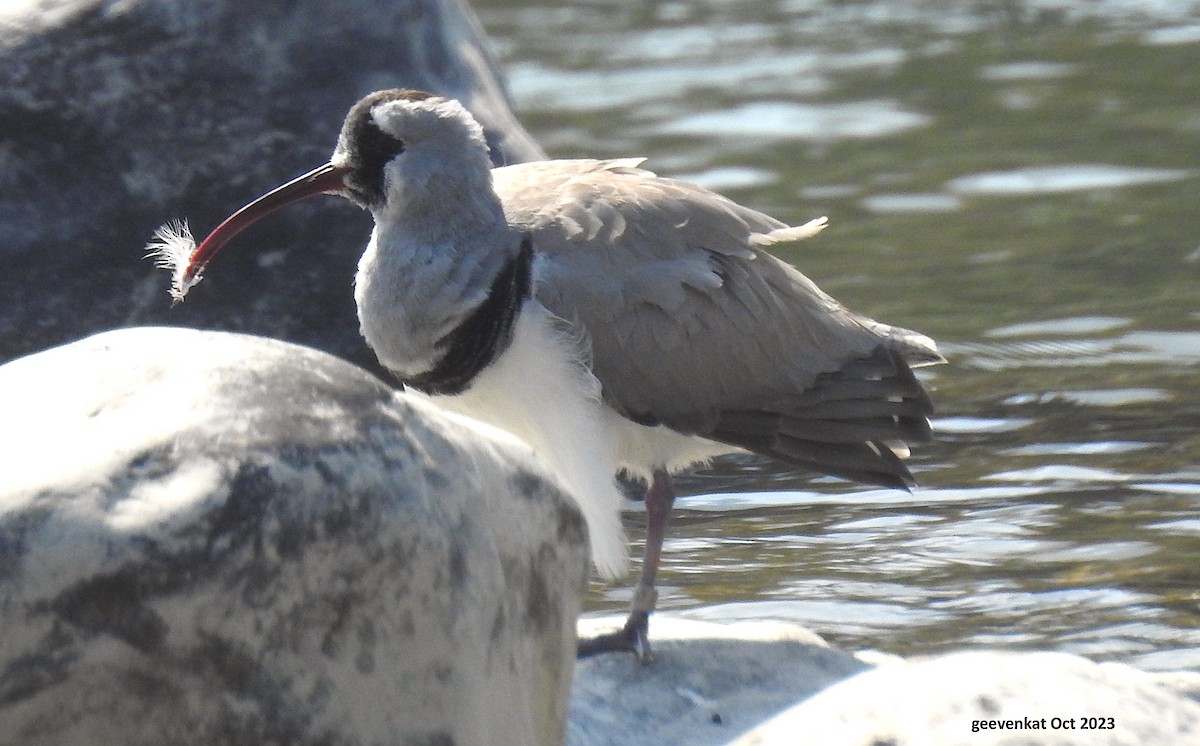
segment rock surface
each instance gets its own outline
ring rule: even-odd
[[[561,742],[574,656],[574,628],[587,573],[586,529],[572,501],[542,477],[528,449],[505,436],[400,394],[353,366],[312,349],[243,335],[150,327],[108,333],[0,366],[0,453],[4,457],[0,512],[0,744],[39,744],[549,744]]]
[[[1155,675],[1117,663],[1100,664],[1067,653],[971,651],[887,664],[838,683],[750,732],[732,746],[766,746],[792,742],[795,733],[802,732],[815,743],[835,743],[847,746],[919,746],[949,744],[1008,746],[1031,744],[1050,746],[1135,746],[1200,744],[1200,706],[1172,676]]]
[[[374,369],[374,357],[360,340],[349,286],[372,220],[341,199],[315,200],[294,207],[247,232],[209,271],[210,282],[185,305],[170,310],[166,275],[141,258],[156,227],[173,218],[187,218],[200,236],[243,203],[327,160],[347,109],[364,93],[390,86],[418,87],[460,98],[485,125],[498,163],[538,158],[542,152],[515,120],[477,21],[463,0],[363,0],[248,3],[240,0],[16,0],[0,4],[0,264],[0,362],[117,326],[164,323],[250,332],[307,343]]]
[[[614,654],[579,660],[572,696],[567,746],[643,746],[647,744],[684,744],[694,746],[723,744],[798,701],[869,666],[850,654],[830,647],[816,635],[798,626],[767,622],[715,623],[698,621],[659,612],[650,620],[655,661],[644,667],[628,655]],[[621,625],[623,616],[581,619],[578,632],[582,638]]]
[[[703,623],[661,613],[651,620],[657,661],[643,668],[626,655],[581,661],[577,670],[568,735],[569,746],[641,746],[645,744],[687,744],[691,746],[793,746],[801,744],[856,746],[1171,746],[1200,743],[1200,673],[1147,673],[1122,664],[1093,662],[1067,653],[979,651],[955,653],[907,661],[889,656],[857,656],[833,649],[802,628],[765,622],[730,624]],[[581,635],[624,620],[613,618],[581,621]],[[1040,721],[1044,727],[1014,729],[1014,721]],[[1008,727],[985,727],[981,722],[1008,723]]]

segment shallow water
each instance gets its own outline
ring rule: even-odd
[[[1065,650],[1157,669],[1200,666],[1200,256],[1200,3],[1098,3],[776,2],[545,3],[534,0],[497,0],[475,5],[509,75],[522,119],[554,157],[646,155],[652,171],[696,180],[794,224],[828,214],[831,226],[785,256],[845,303],[884,321],[921,330],[938,339],[951,364],[921,372],[935,395],[937,442],[916,451],[912,465],[923,486],[912,493],[858,488],[753,457],[728,457],[680,482],[685,493],[665,550],[660,606],[712,618],[780,618],[800,621],[843,645],[912,654],[972,645]],[[590,603],[595,610],[621,609],[628,587],[596,585]]]

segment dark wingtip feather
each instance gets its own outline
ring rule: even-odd
[[[853,360],[838,370],[819,377],[809,389],[792,398],[761,409],[720,412],[709,437],[823,473],[865,483],[908,490],[917,484],[911,473],[887,443],[920,443],[933,438],[928,418],[933,409],[931,400],[900,351],[881,345],[865,357]]]

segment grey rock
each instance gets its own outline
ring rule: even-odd
[[[0,366],[0,744],[560,744],[574,659],[574,627],[586,581],[587,545],[583,520],[571,500],[543,477],[529,449],[500,433],[394,391],[365,371],[316,350],[244,335],[151,327],[106,333]]]
[[[1193,699],[1195,679],[1175,674],[1154,674],[1119,663],[1098,663],[1067,653],[1033,652],[969,651],[885,664],[840,682],[757,728],[730,746],[772,746],[795,743],[796,734],[803,733],[809,742],[857,746],[1118,746],[1155,746],[1200,744],[1200,705]]]
[[[794,624],[765,621],[729,623],[696,622],[674,614],[657,613],[652,620],[656,661],[647,668],[622,655],[583,661],[577,668],[567,739],[569,746],[639,746],[645,744],[687,744],[691,746],[794,746],[798,744],[853,746],[1156,746],[1200,744],[1200,674],[1193,672],[1150,673],[1117,663],[1097,663],[1068,653],[981,651],[959,652],[909,660],[881,653],[852,654],[832,648],[811,632]],[[581,619],[581,636],[621,623],[622,618]],[[1015,729],[1016,722],[1038,721],[1041,727]],[[983,721],[1008,722],[1008,727],[983,727]]]
[[[796,702],[869,667],[851,654],[831,647],[814,633],[792,624],[764,621],[723,624],[693,620],[661,611],[650,620],[655,659],[650,666],[642,666],[629,655],[610,655],[582,660],[577,667],[571,704],[567,742],[568,746],[642,746],[646,744],[686,744],[690,746],[719,746],[745,733]],[[603,617],[580,620],[579,636],[588,636],[623,623],[624,617]],[[788,744],[824,742],[791,740]]]
[[[119,325],[163,324],[248,331],[309,344],[372,368],[376,361],[359,338],[349,283],[372,221],[340,199],[316,200],[289,210],[246,233],[208,272],[212,282],[185,305],[169,309],[166,276],[141,258],[155,228],[171,218],[187,218],[201,236],[226,215],[252,198],[328,159],[346,111],[360,96],[375,89],[396,86],[419,87],[461,99],[486,126],[497,163],[540,158],[541,150],[515,120],[477,20],[462,0],[295,0],[248,3],[237,0],[43,0],[0,4],[0,310],[0,362]]]

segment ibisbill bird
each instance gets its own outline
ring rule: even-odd
[[[647,526],[644,556],[625,627],[580,644],[580,655],[623,649],[649,660],[648,619],[656,604],[655,582],[667,517],[676,498],[671,474],[725,452],[752,451],[818,472],[866,483],[906,488],[915,482],[902,460],[910,444],[930,439],[931,400],[911,369],[943,361],[933,341],[919,333],[879,323],[843,307],[792,266],[765,252],[766,247],[807,238],[825,226],[824,217],[794,227],[686,181],[662,178],[640,167],[642,159],[539,161],[493,169],[481,127],[458,101],[414,90],[398,89],[372,93],[350,108],[330,161],[259,198],[228,217],[197,247],[185,230],[162,229],[150,248],[174,274],[173,296],[180,301],[224,244],[245,226],[287,204],[318,194],[339,195],[371,213],[376,225],[356,270],[354,293],[362,334],[381,362],[404,384],[448,407],[512,432],[536,450],[577,502],[587,522],[594,567],[607,579],[627,571],[628,548],[621,521],[620,472],[644,483]]]

